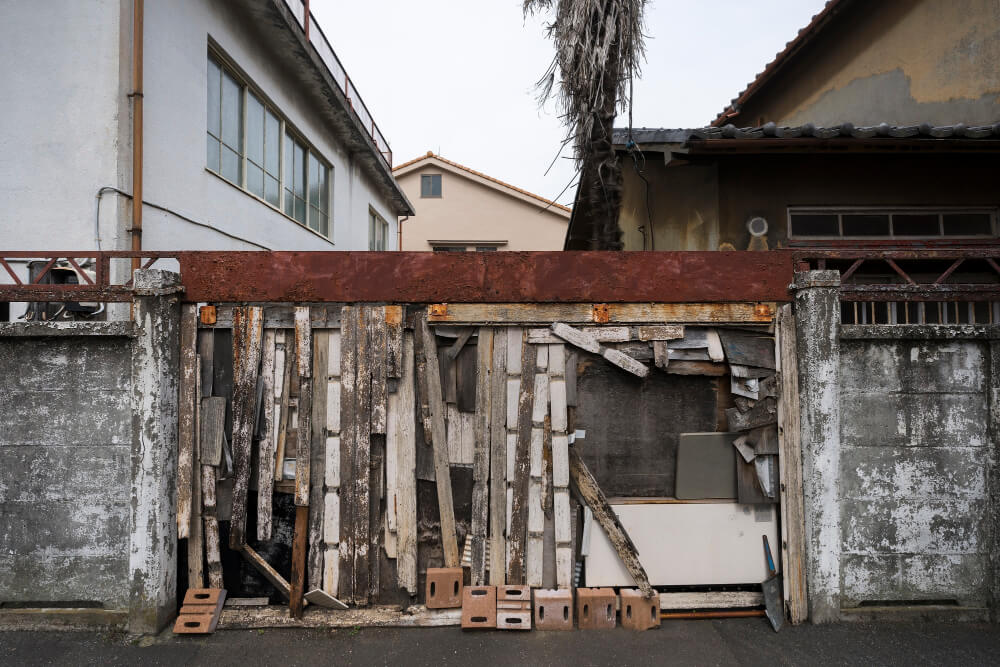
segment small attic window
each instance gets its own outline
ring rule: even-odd
[[[442,196],[441,178],[441,174],[423,174],[421,177],[421,198],[438,198]]]
[[[822,209],[796,208],[789,210],[789,231],[791,239],[837,239],[946,238],[991,238],[996,236],[996,211],[980,209],[868,209]]]

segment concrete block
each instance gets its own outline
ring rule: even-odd
[[[616,625],[616,611],[617,597],[613,588],[577,588],[577,621],[579,629],[613,629]]]
[[[641,631],[660,626],[660,604],[658,594],[648,599],[644,598],[642,592],[638,589],[620,589],[621,621],[623,627],[632,630]]]
[[[987,510],[986,499],[961,499],[949,500],[884,498],[886,499],[842,499],[842,529],[843,552],[866,555],[891,554],[973,554],[982,552],[986,547],[984,518]]]
[[[495,628],[497,624],[497,591],[495,586],[468,586],[463,588],[461,628],[466,629]]]
[[[899,498],[937,498],[985,497],[987,478],[986,462],[980,448],[948,448],[938,447],[912,448],[871,446],[867,447],[844,447],[841,458],[841,495],[846,498],[894,497]]]
[[[537,589],[534,594],[534,622],[536,630],[573,630],[573,594],[571,589]]]
[[[463,573],[462,567],[456,568],[428,568],[426,576],[426,605],[427,609],[450,608],[458,608],[462,606]]]

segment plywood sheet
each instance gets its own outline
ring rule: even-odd
[[[755,507],[723,502],[692,503],[618,504],[612,498],[611,505],[636,546],[642,564],[653,586],[685,585],[759,584],[768,577],[763,551],[761,535],[767,535],[771,545],[779,543],[777,513],[772,506]],[[586,586],[632,586],[633,582],[603,530],[595,523],[592,527],[586,566]]]

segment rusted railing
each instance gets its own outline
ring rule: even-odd
[[[284,0],[287,7],[297,20],[322,61],[326,66],[332,78],[344,93],[363,128],[371,137],[382,158],[391,169],[392,165],[392,152],[387,140],[381,132],[361,97],[309,8],[309,0]]]

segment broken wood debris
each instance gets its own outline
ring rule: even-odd
[[[639,377],[646,377],[649,373],[649,368],[631,357],[615,349],[604,346],[593,336],[561,322],[554,322],[551,326],[553,333],[561,339],[589,352],[603,356],[609,362]]]

